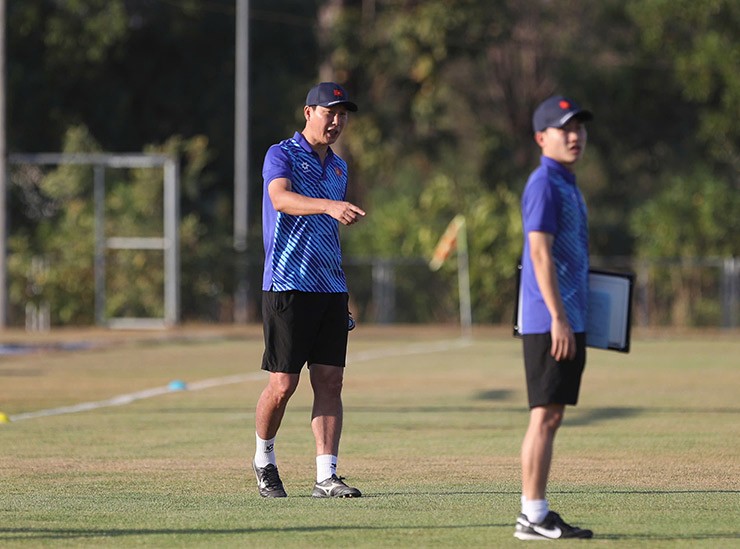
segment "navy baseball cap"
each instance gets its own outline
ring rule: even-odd
[[[593,115],[590,111],[582,109],[573,101],[562,96],[553,96],[542,102],[536,109],[533,115],[532,123],[534,132],[538,132],[543,131],[549,127],[557,128],[561,128],[570,120],[575,117],[582,121],[588,121],[593,119]]]
[[[357,105],[349,100],[345,89],[337,83],[329,82],[322,82],[312,88],[307,95],[305,104],[308,106],[316,106],[331,107],[337,105],[345,105],[348,111],[356,112],[358,109]]]

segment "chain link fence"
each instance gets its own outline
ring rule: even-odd
[[[594,268],[618,272],[629,272],[635,275],[632,324],[636,327],[697,327],[736,328],[740,326],[740,257],[648,260],[639,260],[623,257],[594,257],[591,262]],[[357,322],[373,324],[455,324],[460,322],[460,314],[457,273],[452,265],[432,273],[425,258],[345,258],[344,265],[350,291],[350,308]],[[45,281],[58,264],[35,260],[29,249],[28,265],[39,267],[23,271],[24,280],[10,279],[11,286],[25,290],[11,293],[11,325],[33,329],[49,329],[49,318],[56,319],[52,324],[60,326],[59,315],[54,313],[55,301],[47,290]],[[216,288],[212,291],[190,296],[192,288],[186,288],[181,321],[190,322],[233,323],[233,298],[226,288]],[[471,288],[473,324],[504,325],[513,321],[516,280],[512,274],[510,284],[503,284],[494,303],[490,298],[481,298],[474,278]],[[249,322],[260,322],[262,263],[254,260],[247,264]],[[89,318],[93,318],[94,301],[89,300]],[[191,310],[191,303],[197,303],[198,309]],[[474,269],[475,258],[471,256],[471,268]]]
[[[685,327],[721,327],[732,328],[740,326],[740,257],[642,260],[625,257],[593,257],[592,267],[618,272],[628,272],[636,274],[633,308],[633,325],[644,327],[668,326]],[[363,321],[383,324],[453,322],[460,321],[456,279],[451,272],[431,272],[423,258],[412,259],[349,259],[345,264],[355,315]],[[515,285],[513,278],[509,296],[501,301],[512,304],[509,309],[489,310],[476,300],[476,286],[471,287],[474,324],[505,324],[513,315]]]

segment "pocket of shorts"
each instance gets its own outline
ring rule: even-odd
[[[287,292],[277,292],[273,301],[273,310],[277,313],[282,313],[289,309],[294,299],[294,293],[289,291]]]

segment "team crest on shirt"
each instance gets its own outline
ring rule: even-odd
[[[309,164],[307,162],[303,162],[301,165],[302,168],[304,172],[308,172],[309,168]]]
[[[342,177],[343,173],[340,167],[335,167],[335,173],[338,177]]]

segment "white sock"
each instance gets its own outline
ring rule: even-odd
[[[549,505],[548,500],[544,499],[538,500],[528,500],[523,496],[521,497],[522,507],[522,512],[530,522],[537,523],[541,522],[546,517],[549,512]]]
[[[317,482],[321,482],[336,474],[337,462],[337,456],[328,454],[316,456],[317,478]]]
[[[263,468],[269,464],[276,465],[274,449],[275,438],[267,440],[261,439],[256,433],[256,448],[254,462],[257,467]]]

